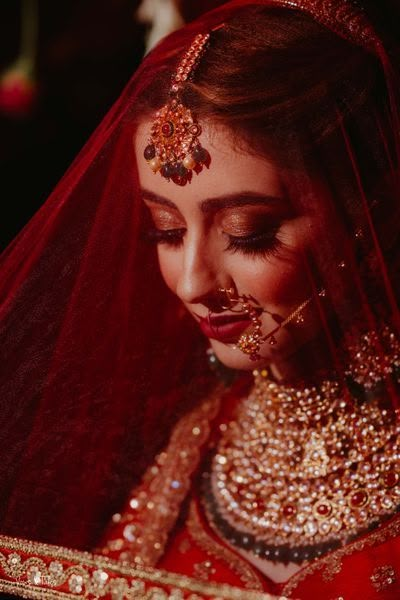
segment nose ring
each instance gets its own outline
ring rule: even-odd
[[[227,288],[222,288],[222,287],[217,290],[220,297],[220,307],[224,310],[228,310],[232,308],[237,301],[237,298],[234,297],[234,289],[233,287]]]

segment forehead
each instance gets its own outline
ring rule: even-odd
[[[154,174],[143,156],[144,150],[148,143],[152,121],[146,121],[139,125],[135,138],[135,147],[140,183],[143,188],[170,200],[179,206],[201,201],[208,197],[214,197],[232,195],[245,190],[251,192],[276,196],[281,195],[282,187],[280,173],[277,167],[269,159],[251,154],[242,148],[236,146],[231,131],[222,126],[204,122],[200,139],[202,146],[207,149],[211,157],[209,169],[205,167],[198,175],[194,173],[191,182],[184,186],[180,186],[163,178],[159,173]]]

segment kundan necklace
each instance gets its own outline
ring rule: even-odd
[[[400,345],[388,328],[379,335],[373,332],[364,336],[360,347],[352,349],[352,360],[346,374],[346,383],[341,385],[338,381],[324,381],[320,386],[300,389],[279,384],[269,379],[267,372],[255,372],[255,383],[251,393],[240,405],[234,420],[227,424],[211,463],[211,469],[204,477],[204,497],[207,514],[212,524],[233,544],[264,558],[278,562],[300,562],[320,555],[347,542],[362,532],[372,528],[396,511],[400,505],[400,425],[395,411],[383,397],[386,383],[397,387],[400,377]]]

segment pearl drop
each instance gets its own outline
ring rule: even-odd
[[[194,168],[196,166],[196,162],[192,156],[189,155],[185,157],[183,161],[183,164],[185,168],[190,170]]]
[[[149,161],[149,165],[150,167],[153,171],[155,173],[160,169],[161,165],[161,163],[158,157],[156,157]]]

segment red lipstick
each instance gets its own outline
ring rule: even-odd
[[[232,343],[236,342],[242,333],[249,327],[251,321],[244,313],[235,315],[230,314],[220,315],[209,315],[207,318],[199,317],[199,322],[201,330],[207,337],[226,343]]]

